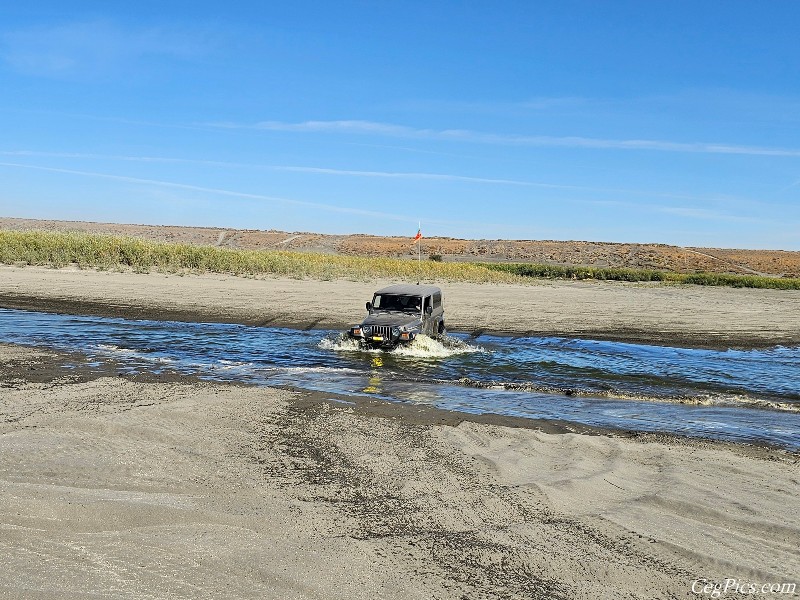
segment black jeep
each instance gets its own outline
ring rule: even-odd
[[[398,345],[412,342],[417,335],[423,334],[435,338],[445,334],[442,297],[442,290],[436,286],[418,285],[395,285],[383,288],[374,293],[372,301],[365,304],[369,314],[360,325],[352,327],[349,331],[349,336],[367,347],[391,348]]]

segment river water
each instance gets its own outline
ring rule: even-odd
[[[780,347],[752,351],[690,349],[549,337],[518,338],[449,336],[441,342],[421,337],[412,346],[391,352],[363,351],[336,332],[253,327],[239,325],[151,321],[52,314],[0,309],[0,341],[82,352],[98,360],[113,358],[124,372],[179,372],[213,380],[287,386],[348,395],[366,395],[396,402],[424,404],[450,410],[569,421],[594,426],[772,444],[800,450],[800,347]]]

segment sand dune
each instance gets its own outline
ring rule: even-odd
[[[713,566],[723,571],[763,581],[792,579],[800,563],[796,552],[800,537],[800,519],[794,498],[792,479],[798,474],[796,465],[758,460],[734,451],[722,452],[712,444],[642,443],[607,436],[555,435],[522,429],[499,429],[484,425],[464,424],[458,428],[441,430],[440,436],[470,456],[478,457],[501,485],[533,489],[555,511],[571,519],[588,523],[601,522],[642,536],[646,540],[686,560]]]

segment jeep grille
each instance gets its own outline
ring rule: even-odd
[[[382,325],[372,326],[373,336],[381,336],[387,339],[392,339],[392,334],[391,332],[392,326]]]

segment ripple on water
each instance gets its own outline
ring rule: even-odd
[[[114,318],[82,317],[0,309],[0,341],[82,352],[94,358],[113,359],[122,370],[182,373],[215,380],[245,382],[261,385],[282,385],[341,394],[365,394],[397,402],[425,403],[451,410],[570,421],[607,427],[679,433],[745,441],[762,440],[794,448],[800,447],[800,347],[742,351],[717,351],[661,347],[549,337],[509,338],[482,336],[480,346],[467,336],[452,335],[436,340],[421,335],[411,344],[389,351],[367,350],[338,332],[303,331],[227,324],[139,321]]]

